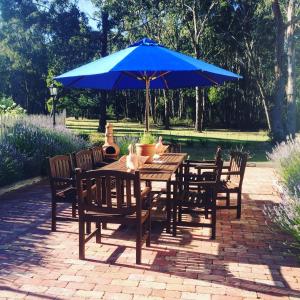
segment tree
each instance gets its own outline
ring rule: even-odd
[[[287,10],[287,27],[286,31],[287,51],[287,85],[286,89],[287,99],[287,131],[294,139],[296,131],[296,60],[295,45],[295,41],[296,19],[295,21],[296,13],[296,9],[300,7],[299,2],[296,7],[296,1],[292,0],[289,0]]]
[[[276,32],[275,51],[276,55],[275,66],[275,85],[273,105],[272,116],[272,132],[274,140],[278,141],[282,141],[284,138],[283,117],[284,97],[285,93],[284,62],[285,55],[284,51],[285,33],[284,23],[283,18],[278,0],[272,2],[272,6],[274,17]]]
[[[201,47],[200,43],[204,37],[204,32],[206,27],[209,20],[213,14],[214,9],[217,5],[219,1],[200,1],[194,0],[190,1],[186,0],[182,0],[181,3],[184,14],[183,19],[187,27],[190,34],[193,50],[195,56],[198,60],[201,55]],[[196,86],[195,93],[196,97],[195,98],[196,105],[195,112],[195,129],[198,131],[202,131],[203,121],[203,116],[204,106],[203,99],[201,96],[200,89]]]
[[[5,79],[5,92],[8,96],[12,96],[13,100],[24,108],[30,113],[43,112],[44,108],[46,91],[44,78],[47,72],[47,53],[44,51],[45,47],[45,36],[39,27],[43,14],[39,12],[36,6],[33,2],[28,0],[23,2],[10,0],[8,1],[0,0],[0,7],[1,12],[0,23],[1,28],[0,37],[1,60],[5,67],[8,75],[1,73],[1,79]]]

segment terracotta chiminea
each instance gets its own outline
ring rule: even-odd
[[[111,123],[107,123],[106,127],[105,136],[105,142],[102,148],[103,149],[103,153],[106,158],[112,158],[117,159],[120,152],[120,150],[119,146],[115,143],[114,144],[113,133],[113,126]]]

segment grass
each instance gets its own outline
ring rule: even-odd
[[[185,127],[178,127],[174,126],[171,130],[167,130],[152,125],[151,132],[153,135],[162,136],[163,140],[182,144],[182,150],[188,153],[192,159],[208,159],[213,157],[216,148],[219,144],[225,152],[231,149],[242,148],[246,151],[250,151],[251,161],[262,162],[267,161],[266,155],[266,151],[270,151],[271,147],[269,143],[269,138],[266,131],[252,132],[245,132],[229,130],[206,130],[200,133],[193,130],[193,128]],[[98,120],[89,120],[85,119],[76,120],[73,118],[67,118],[67,127],[78,133],[91,135],[92,141],[99,140],[104,140],[104,135],[97,133]],[[109,121],[114,124],[114,136],[140,136],[144,131],[144,125],[134,122],[123,122]]]

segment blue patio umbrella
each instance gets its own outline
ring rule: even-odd
[[[149,131],[149,89],[171,89],[195,87],[195,86],[204,87],[223,84],[226,81],[230,81],[242,78],[241,76],[213,65],[178,52],[173,51],[147,38],[144,38],[124,49],[107,56],[84,65],[54,78],[66,87],[73,88],[85,88],[109,90],[132,89],[146,89],[146,115],[145,119],[146,131]]]

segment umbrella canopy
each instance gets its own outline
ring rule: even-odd
[[[109,90],[128,89],[146,89],[146,128],[147,132],[149,128],[149,89],[168,89],[185,88],[198,86],[205,87],[222,84],[226,81],[235,80],[243,77],[236,74],[194,58],[168,49],[152,40],[145,38],[131,45],[127,48],[82,66],[54,78],[65,86],[72,88],[85,88]]]

